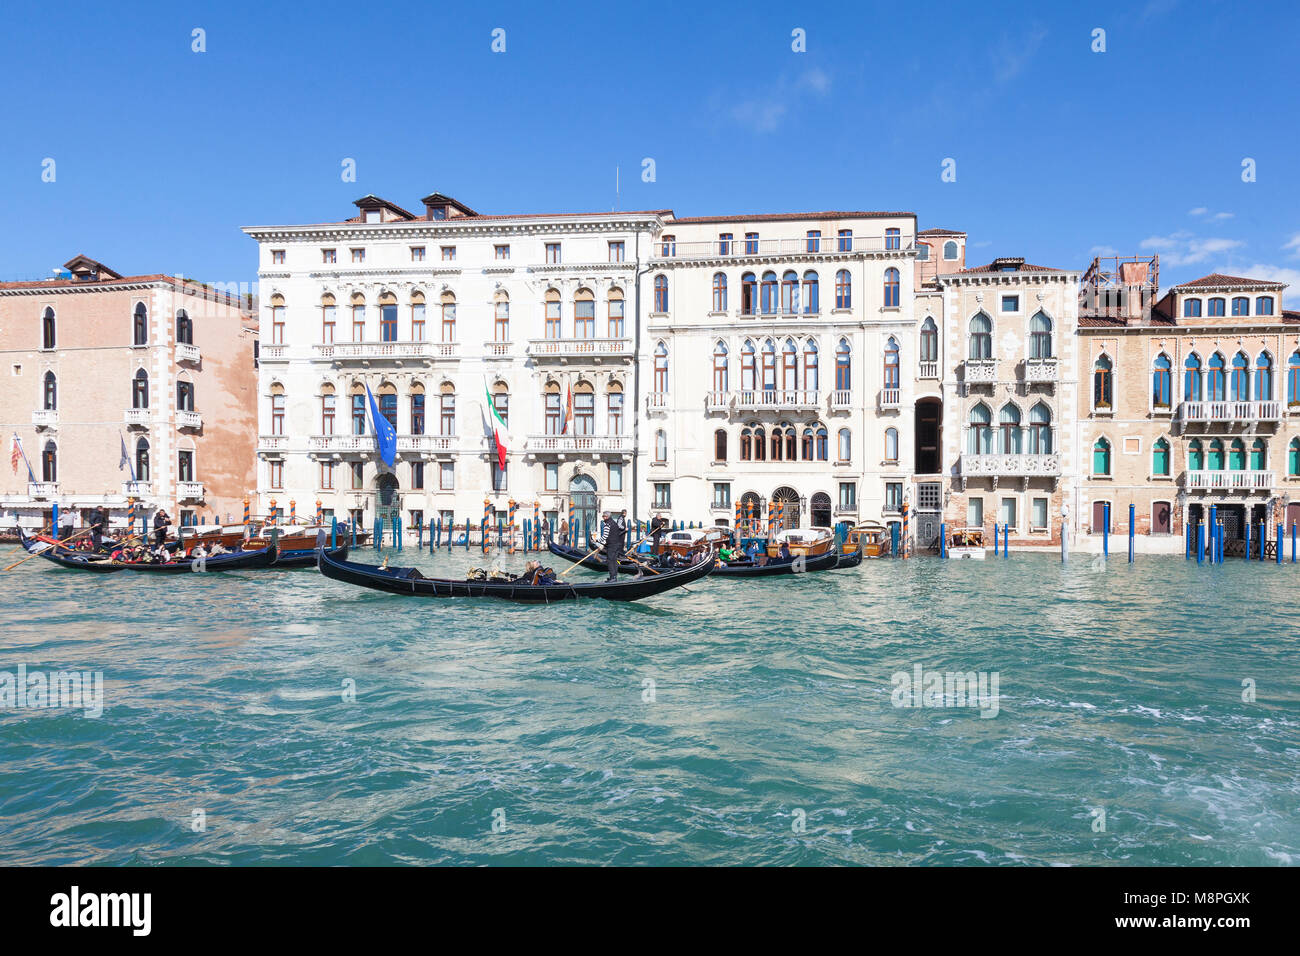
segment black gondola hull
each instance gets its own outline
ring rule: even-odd
[[[718,577],[761,577],[816,572],[836,568],[839,556],[832,551],[825,554],[801,559],[797,557],[786,560],[770,560],[765,564],[740,564],[734,563],[720,566],[712,573]]]
[[[280,552],[273,567],[287,569],[316,567],[318,549],[297,549]],[[335,561],[346,561],[349,551],[349,545],[344,544],[333,550],[328,552]]]
[[[603,572],[608,570],[605,556],[599,553],[594,555],[589,554],[589,550],[576,549],[551,541],[548,546],[551,553],[572,563],[579,564],[588,569]],[[619,560],[618,570],[620,574],[655,573],[662,570],[650,556],[643,556],[634,561],[626,556]]]

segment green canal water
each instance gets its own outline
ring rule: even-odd
[[[102,671],[103,715],[70,709],[0,708],[0,864],[1142,864],[1285,865],[1300,862],[1300,671],[1295,656],[1300,566],[1244,563],[1199,567],[1177,558],[1099,561],[1016,554],[986,561],[870,561],[858,569],[746,583],[713,579],[633,606],[594,602],[537,608],[463,600],[413,600],[349,588],[308,571],[160,577],[79,574],[32,562],[2,577],[0,672]],[[985,674],[984,706],[903,707],[917,670]],[[474,552],[418,556],[409,548],[400,561],[443,573],[486,562]]]

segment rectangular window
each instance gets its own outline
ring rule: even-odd
[[[418,393],[410,396],[411,435],[423,435],[425,431],[425,395]]]
[[[671,483],[662,482],[654,484],[654,507],[662,509],[671,508]]]
[[[719,234],[719,255],[728,255],[732,254],[734,242],[733,241],[733,233],[728,232]]]
[[[508,468],[502,469],[495,457],[491,464],[493,490],[496,492],[504,492],[508,490]]]
[[[351,486],[353,490],[360,490],[364,488],[364,464],[360,462],[350,463],[351,479]]]
[[[510,257],[510,246],[507,244],[498,244],[494,246],[494,258],[497,260],[508,260]]]
[[[334,490],[334,464],[331,462],[321,462],[319,468],[319,487],[324,490]]]
[[[838,241],[837,246],[837,251],[844,252],[852,251],[852,229],[839,229],[837,236]]]
[[[1001,298],[1001,311],[1005,313],[1015,313],[1019,312],[1019,295],[1003,295]]]
[[[806,252],[811,253],[817,253],[820,249],[820,242],[821,234],[820,230],[808,230],[806,236]]]
[[[1015,529],[1018,527],[1017,514],[1017,499],[1010,497],[1005,497],[1001,499],[999,513],[999,520],[1005,526]]]
[[[283,463],[278,461],[273,461],[269,463],[269,487],[276,490],[283,490]]]
[[[397,342],[397,319],[398,305],[393,304],[380,306],[381,330],[381,342]]]
[[[424,464],[422,461],[410,462],[411,484],[411,488],[415,490],[424,490]]]
[[[903,492],[903,486],[901,482],[887,482],[885,485],[885,499],[883,509],[886,512],[895,513],[901,511]]]
[[[613,463],[608,466],[608,485],[610,492],[623,492],[623,465],[618,463]]]
[[[625,303],[622,298],[608,300],[608,337],[613,338],[622,338],[624,334],[624,327]]]
[[[352,308],[352,318],[353,342],[364,342],[365,328],[365,305],[354,305]]]
[[[418,509],[412,509],[409,513],[409,527],[420,528],[424,527],[424,518],[423,511]]]
[[[901,248],[901,233],[899,228],[887,228],[885,231],[885,248],[888,250],[896,250]]]
[[[1031,530],[1036,531],[1048,531],[1048,498],[1037,497],[1032,500],[1031,515]]]
[[[364,263],[365,259],[365,252],[364,248],[354,248],[350,250],[352,263],[357,264]]]
[[[713,500],[712,507],[718,510],[731,508],[731,484],[719,482],[713,484]]]
[[[456,258],[456,246],[441,246],[441,257],[442,261],[454,261]]]
[[[559,490],[559,481],[558,464],[554,463],[546,463],[544,468],[545,490],[553,492]]]
[[[625,261],[625,243],[622,241],[611,241],[608,243],[609,251],[609,262],[621,262]]]
[[[322,262],[325,264],[333,264],[337,263],[337,250],[332,248],[328,249],[322,249]]]
[[[325,344],[333,344],[335,340],[336,306],[330,305],[322,307],[322,342]]]
[[[558,264],[561,260],[561,244],[557,242],[545,244],[545,262],[549,264]]]
[[[416,303],[411,306],[412,330],[412,341],[419,342],[425,341],[426,306],[422,303]]]
[[[454,462],[444,462],[440,464],[439,487],[441,491],[450,491],[454,490]]]
[[[178,451],[178,480],[184,482],[190,482],[194,481],[193,452],[188,450]]]
[[[414,246],[410,248],[410,253],[411,261],[416,262],[421,262],[425,260],[426,250],[424,246]]]
[[[856,509],[856,482],[841,482],[839,485],[839,503],[841,509],[850,510]]]
[[[759,246],[759,233],[755,232],[747,232],[745,235],[745,254],[757,254]]]
[[[620,391],[612,391],[608,393],[607,414],[609,435],[619,435],[623,433],[622,425],[624,401],[624,394]]]
[[[272,264],[284,264],[285,260],[285,250],[272,250],[271,256],[272,256]]]

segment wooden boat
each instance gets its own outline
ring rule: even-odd
[[[875,558],[884,556],[890,553],[891,546],[888,528],[880,523],[872,521],[860,523],[849,529],[845,546],[846,550],[861,548],[865,557]]]
[[[864,556],[864,551],[860,548],[855,550],[842,552],[837,555],[837,563],[835,567],[837,570],[853,568],[861,564]]]
[[[585,568],[597,571],[607,571],[606,557],[603,553],[590,554],[590,549],[585,550],[571,547],[553,541],[548,544],[549,552],[574,564],[580,564]],[[624,574],[649,573],[658,573],[658,560],[650,555],[641,556],[635,561],[626,556],[619,561],[618,572]]]
[[[729,529],[720,527],[685,529],[666,532],[661,539],[658,555],[678,559],[691,559],[696,554],[707,549],[714,552],[731,540]]]
[[[61,567],[99,572],[116,571],[163,574],[206,573],[269,567],[275,562],[278,552],[274,547],[253,551],[238,551],[213,557],[175,561],[170,563],[144,563],[117,561],[101,556],[88,556],[84,553],[31,539],[22,534],[20,540],[25,549]]]
[[[834,546],[834,538],[830,529],[818,528],[809,529],[789,529],[780,531],[769,537],[767,551],[769,558],[779,557],[781,545],[785,543],[792,555],[810,557],[831,553]]]
[[[280,550],[273,566],[277,568],[283,568],[290,569],[304,567],[315,567],[317,563],[317,549],[313,547],[309,549]],[[325,549],[336,560],[346,560],[349,552],[349,547],[346,543],[333,550]]]
[[[322,528],[328,536],[331,530],[329,526],[306,525],[290,525],[270,526],[253,522],[250,528],[251,534],[246,542],[243,524],[220,526],[190,526],[173,530],[182,532],[185,546],[187,550],[201,543],[206,547],[218,542],[225,548],[232,551],[238,549],[259,550],[270,545],[273,531],[278,530],[278,546],[281,551],[314,550],[316,546],[317,534]],[[370,532],[357,529],[357,545],[368,542],[371,536]],[[339,540],[351,542],[351,534],[340,529]],[[168,540],[169,547],[178,542],[177,537]]]
[[[764,564],[747,560],[738,560],[720,566],[713,572],[714,576],[727,577],[760,577],[804,573],[828,570],[838,567],[839,556],[831,550],[823,554],[806,557],[802,555],[793,555],[790,559],[768,558]]]
[[[952,530],[947,547],[947,556],[950,558],[983,560],[987,557],[984,542],[984,531],[982,527],[966,527]]]
[[[322,574],[331,579],[354,585],[406,596],[491,598],[526,603],[548,603],[584,598],[623,601],[633,601],[656,595],[701,579],[714,569],[715,561],[711,558],[680,569],[627,581],[581,583],[564,581],[551,585],[533,585],[511,582],[458,580],[426,577],[416,568],[388,568],[335,560],[324,552],[318,552],[318,565]]]

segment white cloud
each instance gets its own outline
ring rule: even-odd
[[[811,68],[793,79],[783,76],[767,90],[757,96],[737,102],[729,111],[732,121],[759,133],[770,133],[780,128],[783,121],[800,100],[810,96],[823,97],[829,92],[832,84],[830,74],[819,68]]]
[[[1267,281],[1287,283],[1288,287],[1283,294],[1284,304],[1288,306],[1300,306],[1300,269],[1268,264],[1254,264],[1243,267],[1234,267],[1222,270],[1230,274]]]
[[[1213,219],[1216,220],[1224,220],[1233,218],[1235,214],[1228,212],[1219,212],[1214,214]]]
[[[1189,210],[1187,215],[1198,218],[1207,217],[1211,221],[1221,221],[1233,218],[1235,214],[1228,212],[1218,212],[1211,214],[1208,207],[1200,206]]]
[[[1089,251],[1092,256],[1102,256],[1106,257],[1120,255],[1119,251],[1115,248],[1107,245],[1101,245],[1097,246],[1093,246]]]
[[[1293,258],[1300,258],[1300,232],[1297,232],[1284,244],[1283,249],[1289,251]]]
[[[1179,231],[1166,236],[1152,236],[1140,241],[1140,248],[1159,253],[1166,264],[1175,268],[1204,262],[1212,257],[1220,255],[1243,246],[1244,242],[1240,240],[1224,238],[1203,238],[1186,231]]]
[[[1188,215],[1193,216],[1202,216],[1209,212],[1208,207],[1197,207],[1189,210]]]

